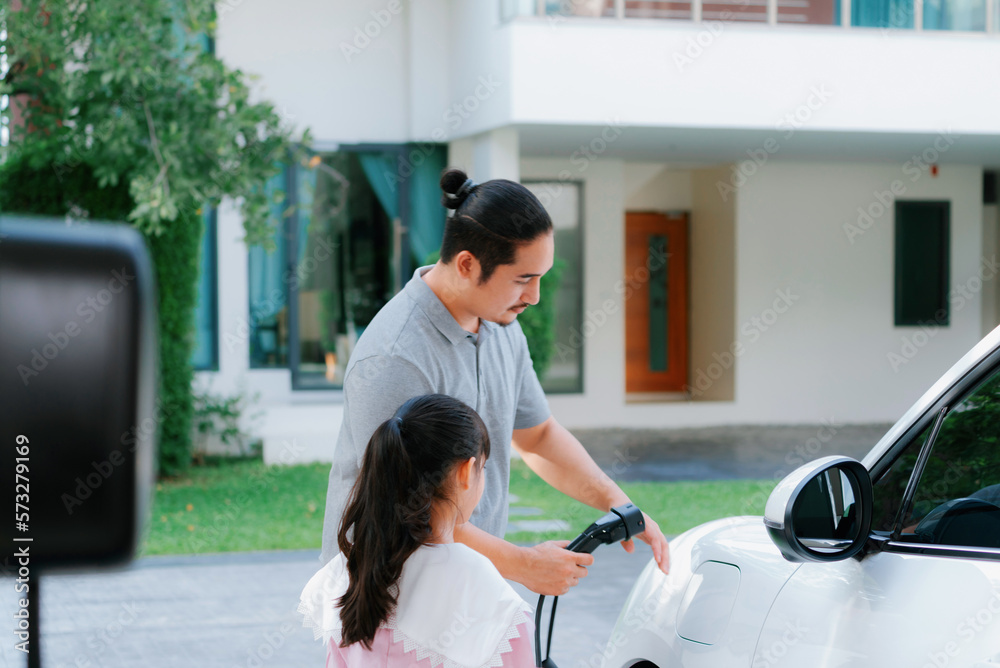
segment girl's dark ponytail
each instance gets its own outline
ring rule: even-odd
[[[489,456],[489,438],[478,414],[459,400],[443,395],[427,395],[409,400],[392,417],[377,428],[366,448],[359,476],[351,492],[338,533],[338,545],[346,560],[350,582],[346,592],[339,601],[342,626],[342,647],[359,641],[368,650],[380,624],[389,616],[396,604],[396,586],[406,560],[431,536],[431,509],[435,499],[447,499],[449,493],[444,484],[454,465],[471,457],[483,460]]]

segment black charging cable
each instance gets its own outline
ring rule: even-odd
[[[627,540],[645,531],[644,520],[641,510],[630,503],[612,508],[610,512],[591,525],[568,545],[566,549],[581,553],[592,553],[598,546]],[[551,657],[551,646],[558,596],[553,597],[547,636],[547,641],[544,661],[541,652],[541,622],[543,605],[546,597],[540,594],[535,613],[534,647],[535,657],[535,665],[539,668],[559,668]]]

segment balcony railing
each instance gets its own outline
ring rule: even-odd
[[[690,21],[751,22],[769,24],[823,25],[859,28],[980,32],[996,34],[1000,29],[1000,0],[675,0],[657,1],[635,0],[501,0],[503,20],[508,20],[516,16],[587,17],[622,20],[635,19],[653,19]]]

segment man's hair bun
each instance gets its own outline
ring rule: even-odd
[[[476,184],[462,169],[450,168],[441,174],[442,205],[456,212],[446,218],[440,254],[440,261],[447,265],[460,251],[467,250],[478,260],[481,270],[479,284],[486,283],[497,266],[515,263],[518,248],[531,242],[543,234],[552,232],[553,226],[550,217],[537,197],[522,184],[507,179],[495,178]]]
[[[444,171],[441,177],[440,186],[443,192],[442,197],[442,203],[446,208],[453,209],[459,208],[466,200],[476,184],[472,181],[464,171],[456,168],[451,168]]]

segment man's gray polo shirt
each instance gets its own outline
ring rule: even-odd
[[[344,379],[344,418],[336,444],[330,476],[324,523],[322,561],[330,561],[338,552],[336,537],[348,495],[360,469],[365,447],[378,425],[390,418],[407,399],[429,393],[447,394],[464,402],[481,414],[491,440],[491,454],[485,468],[486,478],[483,495],[471,518],[473,524],[500,538],[506,530],[509,486],[509,457],[513,429],[534,428],[551,415],[543,391],[533,369],[525,337],[517,321],[506,327],[480,320],[478,337],[462,328],[421,277],[430,267],[420,267],[401,292],[391,299],[369,323],[351,355]]]

